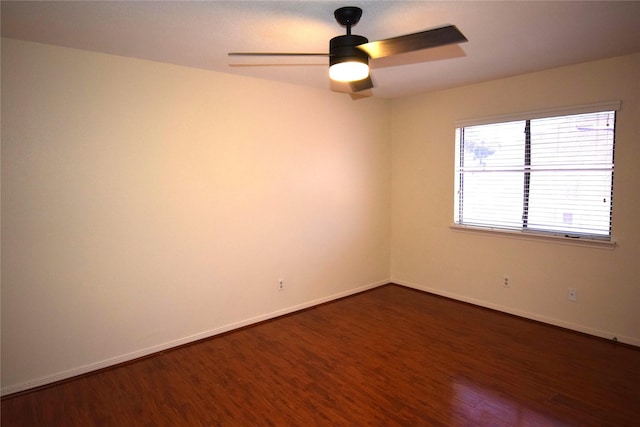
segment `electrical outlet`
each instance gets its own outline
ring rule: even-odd
[[[508,275],[504,275],[503,278],[503,287],[508,288],[510,287],[510,280]]]
[[[576,288],[568,288],[568,300],[573,302],[577,302],[577,292]]]
[[[279,291],[283,291],[284,289],[284,278],[283,280],[282,278],[278,280],[278,289]]]

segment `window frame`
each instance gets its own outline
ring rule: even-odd
[[[454,222],[449,226],[454,231],[468,231],[477,234],[481,234],[514,238],[536,239],[554,243],[584,245],[613,248],[616,244],[613,233],[613,205],[611,205],[610,218],[610,232],[608,236],[599,236],[584,234],[567,234],[560,232],[527,229],[526,225],[520,229],[500,228],[499,226],[469,225],[459,223],[454,219],[460,217],[459,212],[453,211]],[[528,123],[532,120],[537,119],[609,111],[615,111],[617,116],[621,106],[621,101],[612,101],[608,102],[531,111],[505,115],[459,120],[455,122],[454,131],[454,137],[458,129],[462,130],[466,127],[516,121],[524,121]],[[458,152],[459,140],[455,137],[456,154]],[[454,208],[463,206],[454,200]],[[462,194],[454,194],[454,197],[461,198]],[[523,200],[523,208],[526,209],[526,200]],[[459,159],[454,159],[454,166],[458,163]],[[615,155],[615,134],[614,136],[614,153]],[[454,175],[459,174],[455,168]],[[455,176],[454,183],[459,179]],[[612,173],[612,187],[613,185],[613,171]],[[526,173],[522,176],[527,179]]]

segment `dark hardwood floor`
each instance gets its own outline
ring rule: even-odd
[[[387,285],[364,293],[136,361],[2,400],[2,426],[440,426],[640,426],[640,350],[394,285]]]

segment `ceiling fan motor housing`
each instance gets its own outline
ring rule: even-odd
[[[359,35],[343,35],[332,38],[330,41],[330,65],[332,65],[351,60],[368,64],[368,59],[369,57],[367,53],[357,47],[362,44],[368,43],[368,39]]]

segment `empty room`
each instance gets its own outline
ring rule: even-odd
[[[640,26],[640,2],[576,1],[355,1],[1,1],[1,421],[3,426],[634,426],[640,424]]]

